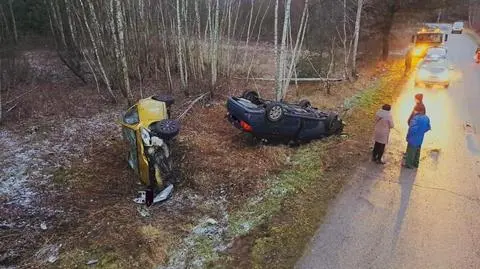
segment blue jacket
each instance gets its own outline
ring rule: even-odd
[[[406,137],[408,144],[412,146],[417,147],[421,146],[423,142],[425,133],[431,130],[430,119],[425,115],[415,115],[412,120]]]

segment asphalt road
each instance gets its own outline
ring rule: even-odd
[[[386,158],[388,164],[383,167],[367,162],[357,170],[356,174],[333,204],[324,222],[296,267],[300,269],[315,268],[423,268],[480,268],[480,140],[476,131],[480,126],[480,65],[473,64],[473,54],[477,46],[466,34],[460,35],[449,35],[448,48],[449,59],[454,66],[453,79],[449,89],[429,89],[415,88],[412,77],[397,102],[392,107],[397,130],[392,131],[391,142],[387,149]],[[431,119],[432,131],[427,134],[422,153],[420,168],[416,171],[403,169],[400,164],[405,147],[406,122],[413,105],[413,95],[423,91],[427,114]]]

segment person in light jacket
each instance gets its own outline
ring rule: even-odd
[[[409,169],[414,169],[419,167],[421,149],[424,139],[425,133],[431,130],[430,120],[428,116],[425,115],[425,110],[420,107],[414,111],[415,113],[410,123],[410,124],[406,139],[408,144],[407,148],[406,159],[405,167]]]
[[[372,161],[373,161],[379,164],[385,164],[382,159],[385,149],[385,147],[388,142],[390,133],[390,129],[394,128],[394,124],[390,110],[391,110],[391,105],[385,104],[376,114],[376,119],[374,137],[375,142],[372,154]]]

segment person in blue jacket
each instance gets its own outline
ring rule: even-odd
[[[419,166],[421,148],[424,140],[425,133],[431,130],[430,120],[428,116],[426,116],[425,107],[419,106],[415,108],[414,115],[411,121],[408,131],[406,139],[408,144],[407,148],[406,159],[405,167],[411,169],[418,168]]]

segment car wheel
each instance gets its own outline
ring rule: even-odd
[[[298,105],[303,108],[310,108],[311,106],[311,104],[309,100],[303,99],[305,100],[301,100]]]
[[[343,131],[343,127],[341,121],[339,121],[338,116],[338,115],[334,113],[330,113],[327,119],[326,123],[328,135],[331,135],[340,133]]]
[[[243,92],[241,96],[243,98],[250,101],[251,102],[258,105],[260,103],[259,99],[259,95],[257,91],[247,90]]]
[[[449,84],[447,84],[442,87],[446,89],[449,88]]]
[[[284,112],[281,104],[277,103],[270,103],[266,108],[266,116],[268,120],[272,122],[276,122],[280,121],[283,117],[284,116]]]
[[[168,140],[173,138],[174,137],[179,134],[180,128],[180,123],[176,120],[166,119],[154,123],[150,125],[150,129],[161,138],[164,139]]]
[[[157,101],[164,102],[167,106],[168,107],[174,104],[175,101],[173,97],[169,95],[155,95],[157,96],[153,96],[152,99]]]

